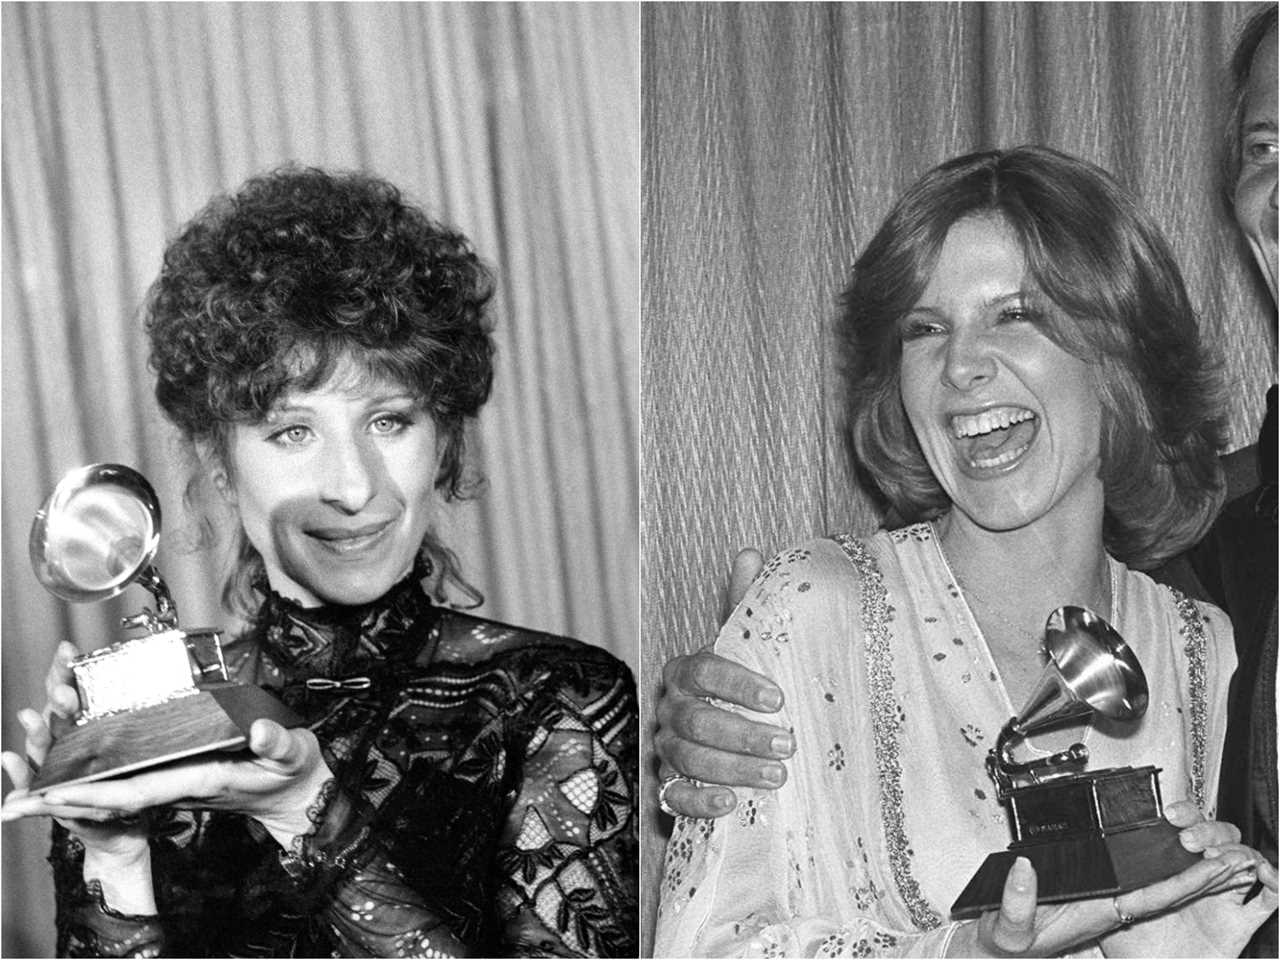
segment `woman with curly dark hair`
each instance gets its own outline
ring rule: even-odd
[[[599,648],[474,617],[442,604],[451,585],[477,597],[431,529],[437,503],[466,494],[464,429],[490,395],[493,350],[485,315],[494,281],[464,237],[432,221],[380,178],[289,167],[249,181],[235,194],[214,199],[169,245],[146,314],[158,402],[189,444],[198,466],[193,485],[208,479],[236,516],[237,560],[223,597],[249,614],[247,632],[226,651],[233,676],[274,690],[306,723],[294,730],[260,719],[249,733],[250,754],[185,763],[110,781],[58,788],[36,798],[19,789],[6,799],[5,816],[53,815],[59,951],[72,955],[288,955],[293,956],[634,955],[636,939],[635,809],[637,718],[633,681],[626,667]],[[50,731],[27,713],[28,753],[38,760],[49,747]],[[4,767],[22,788],[27,764],[7,754]],[[64,713],[75,692],[59,687],[49,699]]]

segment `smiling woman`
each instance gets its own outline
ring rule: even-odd
[[[309,392],[290,391],[260,423],[233,427],[227,452],[228,492],[233,496],[248,541],[261,545],[264,566],[276,570],[281,588],[310,607],[322,603],[358,604],[371,602],[409,570],[425,539],[432,520],[438,459],[434,422],[418,400],[396,383],[372,378],[347,357],[341,360],[328,385]]]
[[[256,720],[245,755],[182,762],[129,777],[29,794],[27,761],[6,752],[3,765],[18,787],[5,799],[4,817],[53,816],[59,952],[71,955],[293,956],[634,955],[636,939],[636,701],[628,668],[596,646],[475,617],[446,604],[452,587],[477,597],[434,532],[435,509],[469,490],[463,458],[465,427],[490,394],[492,347],[485,312],[494,282],[464,237],[430,220],[378,177],[287,167],[255,179],[205,208],[170,244],[147,307],[157,399],[195,453],[198,483],[208,478],[234,516],[238,559],[225,595],[248,611],[249,629],[227,648],[233,676],[274,690],[306,723],[295,730]],[[23,711],[28,756],[40,763],[52,734],[35,711]],[[54,666],[51,705],[73,712],[64,648]]]
[[[860,466],[899,520],[864,540],[841,534],[784,551],[766,565],[718,636],[715,652],[774,680],[784,697],[776,722],[795,736],[795,752],[782,787],[742,789],[736,813],[717,821],[679,819],[667,849],[656,955],[885,956],[1235,955],[1276,905],[1276,870],[1232,828],[1212,820],[1233,654],[1229,621],[1216,607],[1193,602],[1137,571],[1186,546],[1205,529],[1221,499],[1215,371],[1166,245],[1147,217],[1103,170],[1049,149],[1025,147],[960,156],[928,172],[901,197],[856,263],[837,331],[845,356],[848,426]],[[1125,724],[1086,710],[1028,738],[1030,754],[1059,773],[1155,764],[1192,866],[1164,880],[1065,902],[1038,902],[1037,892],[1064,879],[1020,856],[1001,876],[1003,900],[951,914],[983,858],[1010,840],[1000,792],[987,773],[990,741],[1040,687],[1043,643],[1066,607],[1085,608],[1115,626],[1146,674],[1150,704]],[[1245,894],[1257,877],[1266,888],[1256,899]]]

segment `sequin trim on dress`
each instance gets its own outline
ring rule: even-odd
[[[1187,658],[1189,679],[1192,751],[1191,777],[1193,800],[1201,810],[1205,810],[1205,774],[1207,731],[1207,702],[1206,637],[1203,621],[1195,602],[1177,589],[1169,587],[1182,621],[1180,632],[1185,640],[1184,652]]]
[[[888,593],[878,566],[861,541],[843,533],[834,537],[857,572],[861,582],[860,614],[864,635],[880,791],[880,810],[894,883],[915,925],[922,930],[936,929],[943,921],[922,895],[911,872],[910,851],[905,829],[902,796],[902,775],[898,736],[901,722],[893,690],[892,654],[890,645]]]

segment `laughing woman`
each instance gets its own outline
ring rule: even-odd
[[[1276,904],[1276,871],[1223,824],[1195,820],[1215,796],[1233,651],[1229,623],[1219,610],[1185,600],[1136,571],[1180,551],[1210,523],[1220,498],[1213,377],[1177,270],[1162,239],[1134,203],[1100,169],[1046,149],[1022,148],[960,157],[929,172],[901,198],[856,265],[838,333],[846,347],[850,432],[859,463],[907,525],[863,540],[843,535],[784,552],[767,565],[720,634],[716,652],[771,677],[786,695],[781,726],[793,729],[798,744],[786,784],[776,791],[746,790],[736,812],[716,821],[680,819],[668,845],[656,955],[868,956],[1235,955]],[[1146,715],[1128,726],[1100,719],[1033,737],[1029,747],[1040,758],[1084,740],[1094,768],[1154,764],[1184,830],[1184,844],[1206,856],[1170,880],[1108,898],[1036,907],[1037,876],[1024,857],[1009,872],[1001,907],[969,921],[947,922],[949,908],[988,853],[1008,845],[1007,820],[983,763],[993,736],[1028,698],[1043,669],[1040,645],[1048,612],[1067,604],[1089,608],[1115,625],[1144,668],[1152,696]],[[1261,896],[1245,898],[1256,877],[1264,883]]]
[[[224,596],[249,614],[249,629],[227,651],[236,678],[275,690],[306,722],[292,731],[262,719],[250,730],[250,756],[187,763],[122,780],[56,789],[42,798],[26,794],[26,762],[7,754],[4,766],[19,787],[5,801],[4,816],[53,815],[59,951],[72,955],[289,956],[634,955],[636,912],[635,802],[637,719],[633,681],[626,667],[597,647],[478,618],[440,604],[450,588],[474,595],[431,525],[439,503],[464,493],[463,429],[490,395],[492,346],[485,315],[493,280],[463,237],[431,221],[379,178],[288,168],[250,181],[233,196],[217,198],[170,243],[150,298],[147,323],[160,403],[237,519],[238,562]],[[34,711],[23,711],[29,753],[38,763],[51,735]],[[74,692],[57,685],[50,700],[63,705]],[[65,680],[65,655],[52,676]]]

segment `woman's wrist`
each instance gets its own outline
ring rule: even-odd
[[[86,847],[83,865],[83,877],[86,883],[97,881],[102,891],[105,904],[118,913],[129,915],[154,915],[157,911],[152,880],[150,847],[145,841],[141,847],[126,851],[109,851]]]
[[[333,777],[326,765],[322,763],[315,769],[305,785],[291,794],[298,800],[288,808],[261,815],[256,818],[285,852],[294,849],[298,838],[307,836],[314,831],[332,794]]]

